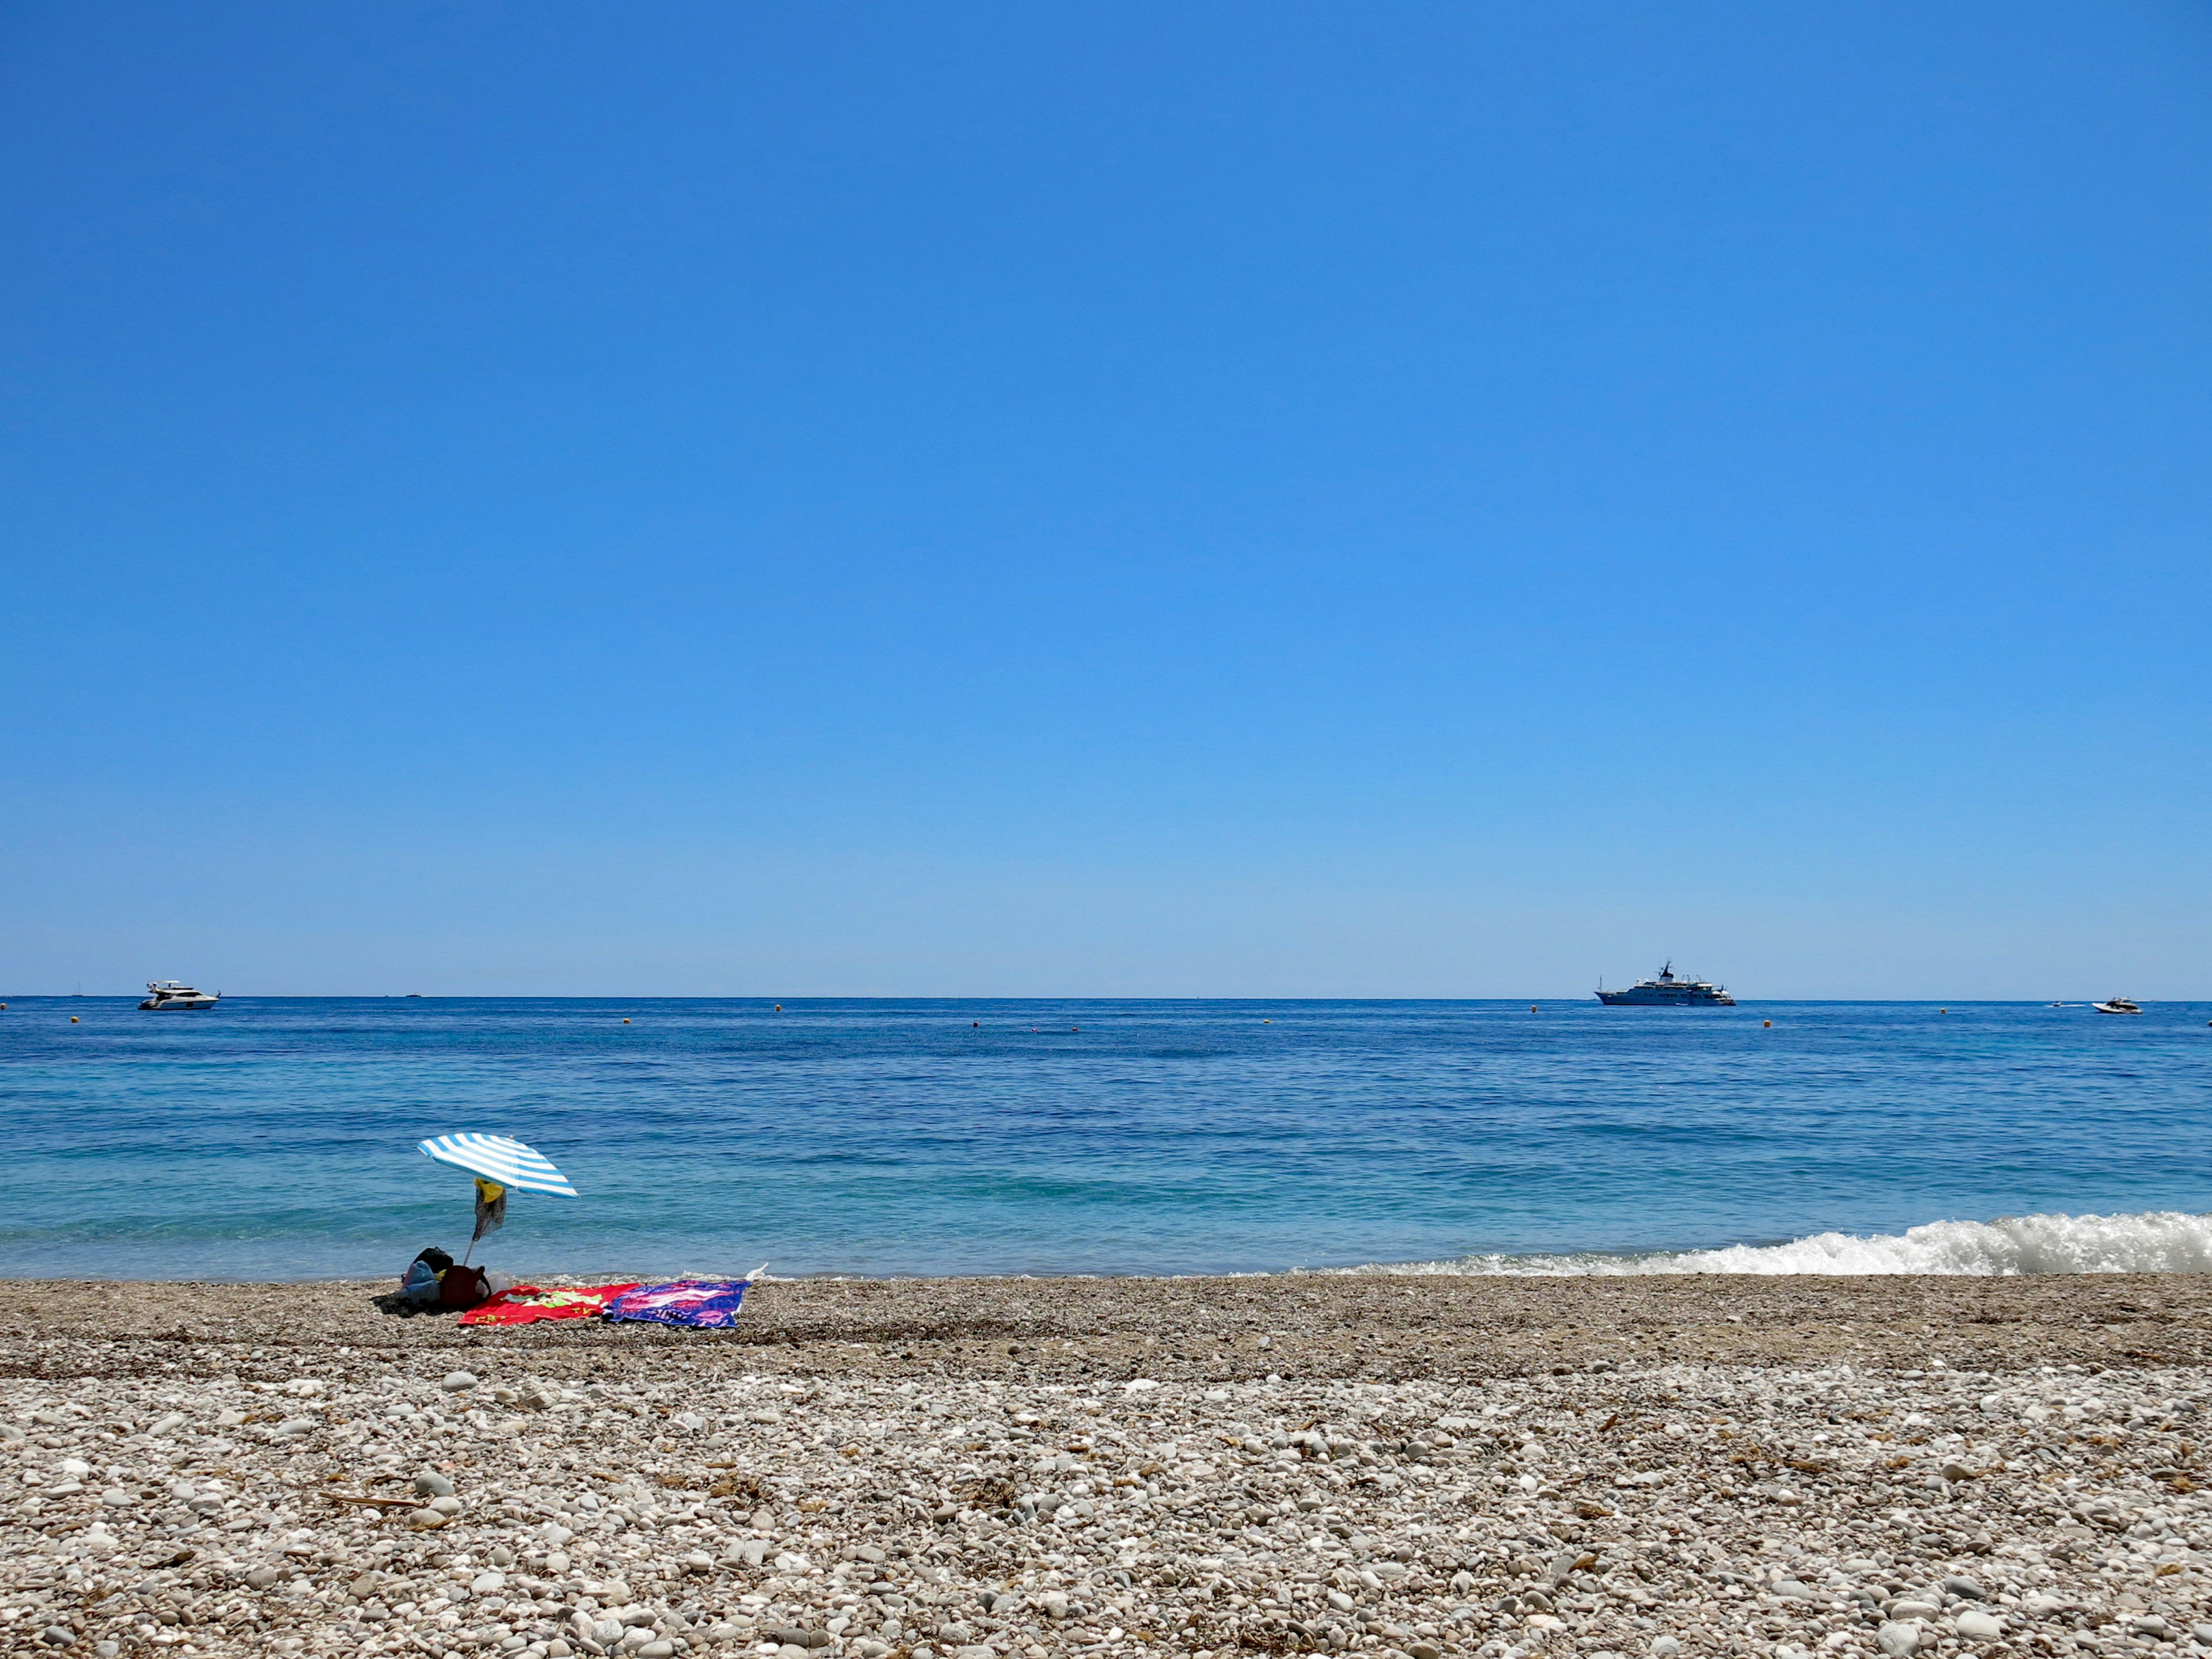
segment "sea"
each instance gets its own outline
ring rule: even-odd
[[[0,1275],[262,1280],[394,1275],[424,1246],[470,1247],[471,1182],[417,1150],[424,1137],[468,1130],[516,1136],[550,1157],[580,1191],[575,1200],[518,1194],[474,1259],[515,1273],[897,1275],[1368,1272],[1454,1273],[2203,1272],[2212,1259],[2212,1005],[2161,1004],[2125,1018],[2072,1005],[1782,1002],[1700,1009],[1604,1008],[1595,1002],[227,998],[208,1013],[143,1013],[131,999],[30,997],[0,1012],[0,1111],[9,1152],[0,1204]]]

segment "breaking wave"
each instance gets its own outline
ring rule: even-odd
[[[1686,1273],[2010,1276],[2044,1273],[2212,1272],[2212,1215],[2158,1212],[2114,1215],[2040,1214],[1984,1222],[1943,1220],[1919,1225],[1896,1235],[1825,1232],[1784,1243],[1680,1252],[1469,1256],[1457,1261],[1372,1266],[1343,1271],[1369,1273],[1560,1276],[1674,1274]]]

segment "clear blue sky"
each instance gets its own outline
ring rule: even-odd
[[[249,991],[1563,995],[1676,959],[1758,995],[2212,995],[2212,12],[2201,3],[876,5],[16,4],[0,36],[0,989],[122,991],[158,974]]]

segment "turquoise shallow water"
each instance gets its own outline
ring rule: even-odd
[[[2031,1005],[1747,1004],[1732,1010],[1647,1010],[1526,1002],[805,1001],[491,1000],[229,1000],[206,1015],[143,1014],[127,1000],[12,998],[0,1021],[0,1091],[14,1154],[0,1218],[0,1273],[23,1275],[258,1278],[394,1273],[424,1243],[462,1249],[471,1213],[467,1180],[413,1150],[422,1136],[466,1128],[516,1134],[551,1155],[585,1194],[576,1201],[520,1197],[482,1258],[514,1271],[954,1273],[1226,1271],[1438,1262],[1470,1271],[1624,1270],[1673,1266],[1886,1271],[2212,1266],[2212,1007],[2164,1004],[2132,1020]],[[1650,1253],[1729,1249],[1732,1255],[1669,1262]]]

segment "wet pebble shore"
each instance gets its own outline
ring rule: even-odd
[[[561,1326],[478,1334],[378,1309],[370,1286],[11,1286],[27,1313],[0,1346],[0,1649],[92,1656],[275,1653],[661,1659],[704,1655],[935,1659],[1350,1651],[1423,1659],[1454,1655],[2105,1655],[2212,1650],[2212,1516],[2197,1484],[2212,1392],[2190,1346],[2206,1298],[2193,1280],[1647,1282],[1623,1291],[1573,1280],[1482,1287],[1294,1278],[1273,1280],[951,1281],[886,1289],[815,1282],[770,1286],[744,1339]]]

